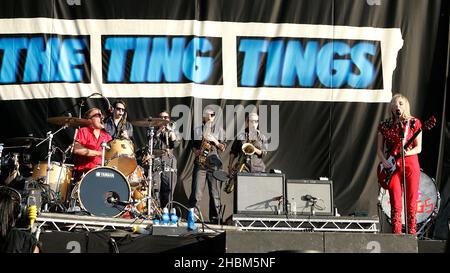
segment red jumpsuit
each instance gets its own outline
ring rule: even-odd
[[[408,233],[412,234],[416,234],[416,222],[417,202],[420,178],[420,167],[417,154],[409,156],[405,156],[406,189],[407,219]],[[409,126],[407,126],[408,122],[404,122],[402,128],[396,124],[395,125],[392,119],[381,122],[378,128],[379,132],[383,135],[385,143],[385,147],[389,151],[398,150],[400,153],[400,148],[402,144],[400,136],[400,130],[405,130],[405,144],[421,127],[421,123],[419,119],[411,117],[409,121]],[[389,190],[391,209],[391,213],[392,233],[402,233],[402,225],[401,218],[403,201],[402,200],[402,191],[403,167],[401,163],[401,156],[397,161],[398,168],[396,170],[393,175],[389,186]],[[414,140],[404,152],[414,147]]]

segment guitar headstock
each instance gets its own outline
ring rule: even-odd
[[[432,116],[427,120],[425,121],[423,126],[423,130],[429,130],[433,128],[436,124],[436,118],[433,116]]]

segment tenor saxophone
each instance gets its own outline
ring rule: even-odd
[[[210,152],[211,152],[212,146],[209,142],[204,136],[200,147],[200,154],[198,157],[198,162],[203,168],[207,168],[207,158]]]
[[[248,156],[252,156],[255,152],[255,146],[249,142],[247,142],[243,144],[241,149],[242,153],[239,158],[237,162],[234,166],[233,170],[236,170],[231,174],[231,178],[226,182],[225,189],[225,193],[229,193],[233,192],[236,182],[237,178],[237,174],[244,171],[249,171],[245,163],[247,155]]]

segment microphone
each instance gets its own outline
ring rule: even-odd
[[[82,97],[79,103],[77,104],[82,107],[84,106],[86,102],[88,97]]]
[[[111,204],[115,205],[119,205],[126,206],[130,204],[131,202],[120,201],[120,200],[121,199],[117,198],[111,196],[107,198],[106,201]]]
[[[400,109],[396,109],[395,112],[395,113],[397,116],[398,117],[402,116],[401,115],[401,113]]]
[[[106,150],[110,150],[112,148],[108,145],[107,144],[104,140],[101,144],[102,149],[104,147]]]
[[[308,194],[301,197],[302,202],[303,201],[315,201],[319,199]]]
[[[283,195],[275,197],[272,199],[275,201],[279,201],[283,199]]]

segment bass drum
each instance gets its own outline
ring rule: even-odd
[[[418,199],[417,202],[417,224],[427,223],[429,219],[436,216],[439,210],[440,202],[440,195],[436,187],[435,181],[427,175],[421,170]],[[381,189],[381,204],[383,211],[390,220],[390,213],[391,209],[390,202],[389,193],[387,190]],[[402,223],[404,226],[405,222],[403,209],[402,212]]]
[[[119,204],[118,202],[126,202],[130,201],[130,187],[126,179],[121,172],[109,167],[100,167],[89,171],[82,179],[80,182],[78,192],[78,200],[82,208],[93,215],[98,216],[114,217],[118,216],[122,213],[124,206]]]

